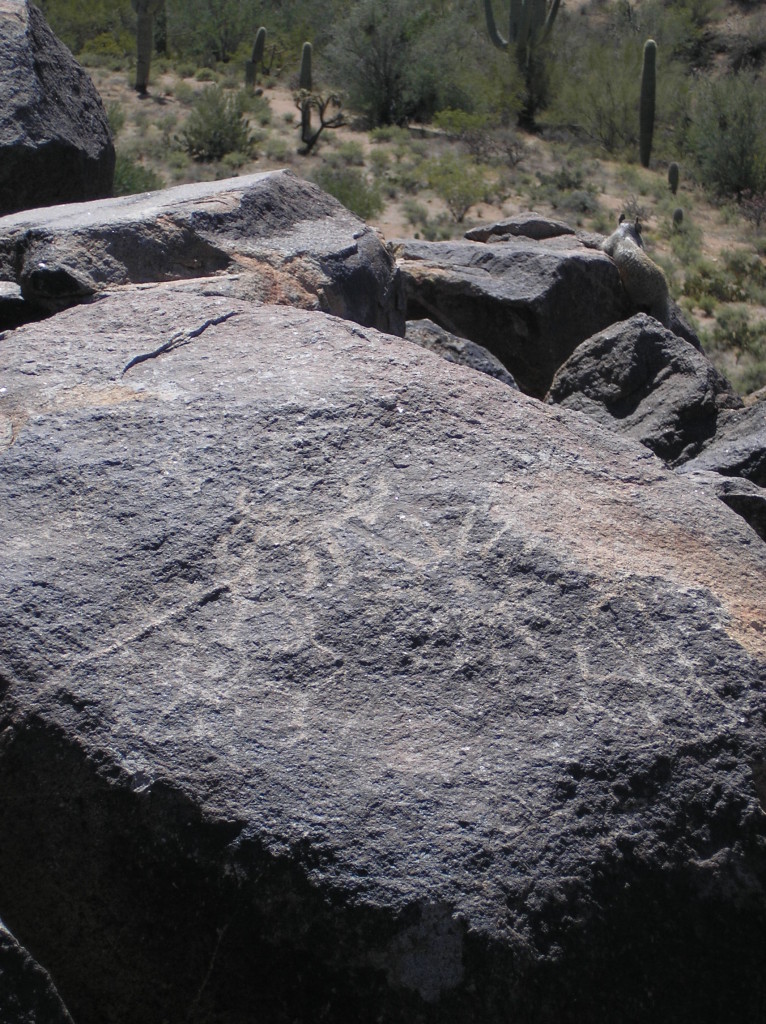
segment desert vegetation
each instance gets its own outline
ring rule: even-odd
[[[766,104],[766,11],[744,0],[524,0],[517,23],[509,15],[511,0],[335,0],[321,5],[315,0],[165,0],[159,3],[142,0],[45,0],[40,4],[55,31],[87,67],[107,105],[118,154],[116,189],[121,193],[284,166],[316,181],[390,238],[407,234],[432,239],[461,235],[468,225],[528,208],[552,212],[585,229],[608,232],[620,211],[643,219],[646,245],[667,273],[674,296],[695,323],[712,358],[743,393],[766,385]],[[137,51],[137,39],[146,41],[146,17],[151,24],[150,53]]]

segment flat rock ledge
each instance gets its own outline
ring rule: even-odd
[[[6,335],[0,347],[0,523],[4,555],[0,587],[0,913],[46,967],[77,1024],[227,1024],[307,1022],[602,1024],[739,1024],[762,1019],[766,959],[766,548],[736,514],[672,473],[641,445],[393,337],[318,313],[221,296],[201,283],[123,289]]]
[[[0,280],[18,283],[32,320],[75,304],[114,285],[191,279],[236,272],[239,277],[239,293],[249,299],[322,310],[400,336],[404,334],[404,296],[394,262],[376,232],[318,187],[284,170],[216,181],[184,185],[156,192],[29,211],[0,219]]]

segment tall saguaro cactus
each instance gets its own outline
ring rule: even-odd
[[[137,16],[137,58],[135,90],[142,95],[146,95],[148,85],[151,59],[153,47],[153,32],[155,15],[163,8],[165,0],[131,0],[132,6]]]
[[[312,89],[312,75],[311,71],[312,55],[312,46],[310,42],[305,42],[302,49],[299,79],[299,89],[302,94],[306,94],[305,99],[301,106],[301,134],[302,140],[306,145],[312,134],[311,125],[311,113],[312,105],[309,99]]]
[[[485,17],[491,41],[498,48],[508,52],[512,46],[515,50],[517,63],[523,72],[533,58],[534,50],[545,42],[550,34],[560,5],[560,0],[550,0],[550,7],[547,0],[510,0],[508,39],[504,38],[498,30],[495,21],[492,0],[484,0]]]
[[[524,79],[527,94],[526,103],[526,119],[531,121],[538,101],[535,95],[535,78],[542,70],[538,57],[538,52],[550,35],[560,4],[559,0],[510,0],[507,38],[498,30],[493,9],[493,0],[484,0],[485,17],[490,40],[495,47],[509,53],[514,59]]]
[[[657,48],[654,40],[650,39],[644,44],[641,83],[639,118],[639,153],[642,166],[649,167],[652,146],[655,114],[656,80],[656,54]]]
[[[266,33],[266,28],[262,26],[258,29],[256,36],[250,61],[246,62],[246,71],[245,78],[246,86],[253,88],[256,86],[258,66],[259,64],[263,65],[264,60]]]

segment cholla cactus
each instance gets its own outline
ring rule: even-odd
[[[153,47],[153,32],[155,15],[164,7],[164,0],[131,0],[132,6],[137,15],[137,58],[135,90],[142,95],[146,95],[148,86],[151,58]]]

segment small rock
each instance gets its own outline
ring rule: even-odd
[[[518,388],[511,375],[499,360],[484,347],[459,336],[450,333],[428,319],[407,322],[405,338],[439,355],[448,361],[464,365],[491,376],[514,388]]]

